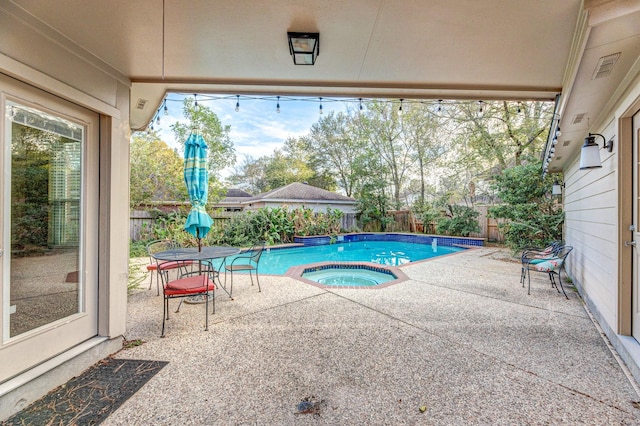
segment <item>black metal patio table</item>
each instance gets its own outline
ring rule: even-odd
[[[223,259],[222,264],[223,266],[227,257],[238,254],[241,250],[238,248],[227,246],[206,246],[199,249],[197,247],[183,248],[177,248],[159,252],[152,255],[156,260],[164,261],[187,262],[187,261],[198,262],[200,272],[210,272],[210,266],[212,269],[211,260],[216,259]],[[218,287],[223,289],[231,299],[233,299],[221,281],[218,272]],[[199,300],[190,300],[191,303],[199,303]],[[209,264],[203,269],[203,261]]]

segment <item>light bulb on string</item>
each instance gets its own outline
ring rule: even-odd
[[[442,111],[442,102],[443,102],[442,100],[438,100],[438,106],[437,111],[440,112]]]
[[[279,113],[280,113],[280,104],[279,102],[280,96],[277,96],[277,101],[276,112]]]
[[[240,107],[239,100],[239,95],[236,95],[237,100],[235,108],[235,112],[239,112]]]
[[[518,102],[517,113],[521,113],[522,111],[522,102]]]
[[[197,94],[194,94],[194,107],[197,112],[199,109],[198,101],[197,98]]]
[[[479,102],[478,100],[479,109],[479,113],[483,113],[484,107],[484,102],[480,100]]]
[[[398,112],[398,115],[401,116],[403,115],[403,100],[405,99],[400,99],[400,104]]]
[[[156,124],[159,125],[160,125],[160,116],[158,113],[156,120]]]
[[[362,98],[359,98],[359,111],[362,112],[363,108],[362,102]]]
[[[168,108],[166,104],[166,100],[165,99],[164,110],[164,115],[166,116],[170,115],[169,114]]]
[[[323,113],[322,101],[322,97],[319,97],[320,104],[319,105],[319,114],[322,115]]]

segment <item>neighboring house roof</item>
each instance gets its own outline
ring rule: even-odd
[[[319,202],[332,203],[355,204],[356,199],[349,197],[299,182],[295,182],[273,190],[259,194],[253,197],[243,200],[243,204],[261,201],[296,202]]]
[[[225,197],[216,204],[239,203],[247,199],[252,197],[252,195],[243,190],[239,189],[228,189]]]

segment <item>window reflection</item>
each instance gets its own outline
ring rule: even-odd
[[[32,109],[10,104],[9,121],[11,125],[11,198],[10,317],[10,337],[15,336],[74,314],[81,310],[80,297],[81,273],[79,252],[82,145],[83,128],[60,118]]]

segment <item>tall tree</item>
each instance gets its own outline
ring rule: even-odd
[[[303,138],[307,146],[307,150],[312,153],[310,159],[319,174],[333,176],[338,187],[342,189],[347,196],[353,196],[360,185],[362,157],[365,153],[365,141],[360,137],[361,131],[356,124],[358,116],[351,114],[340,113],[336,114],[331,112],[312,125],[309,135]]]
[[[183,157],[159,139],[156,133],[137,132],[132,135],[130,150],[130,206],[136,206],[155,201],[188,201],[188,194],[184,183],[183,170]]]
[[[501,101],[497,102],[459,102],[453,110],[452,118],[462,124],[459,135],[459,140],[472,148],[473,154],[486,163],[488,169],[493,168],[499,171],[515,165],[521,165],[523,158],[527,155],[534,155],[538,153],[544,143],[545,133],[548,129],[552,114],[553,104],[541,102],[516,102]]]
[[[399,106],[388,102],[373,101],[368,104],[366,112],[359,122],[368,138],[373,150],[378,153],[381,160],[385,165],[388,171],[391,185],[393,189],[393,197],[395,208],[400,208],[402,204],[401,197],[403,186],[408,178],[408,174],[414,162],[412,155],[413,149],[410,141],[403,137],[402,130],[402,119],[398,116]]]
[[[208,107],[201,105],[195,105],[195,98],[185,98],[183,105],[183,115],[187,120],[187,122],[177,122],[171,126],[175,138],[183,147],[189,135],[195,130],[199,131],[208,145],[209,151],[209,172],[214,175],[225,167],[235,164],[236,160],[234,147],[229,137],[230,126],[223,126],[216,114]]]
[[[413,149],[412,156],[416,163],[420,186],[419,195],[419,202],[422,206],[426,197],[426,190],[427,186],[426,177],[433,171],[435,162],[441,158],[449,149],[449,144],[438,135],[438,130],[442,124],[439,119],[439,116],[432,111],[430,106],[420,103],[416,104],[407,105],[403,117],[402,135],[407,141],[407,145]]]

